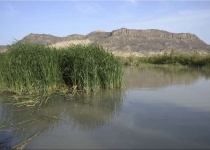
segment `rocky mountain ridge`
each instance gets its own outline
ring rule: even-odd
[[[0,53],[2,51],[6,51],[6,46],[4,45],[0,45]]]
[[[129,55],[146,56],[151,55],[162,54],[165,52],[169,52],[173,49],[175,52],[184,53],[191,53],[198,52],[202,54],[210,53],[210,46],[198,38],[196,35],[188,33],[173,33],[161,30],[154,29],[142,30],[138,30],[122,28],[121,29],[115,30],[111,32],[107,32],[99,30],[100,31],[94,31],[86,35],[73,34],[65,37],[58,37],[48,34],[30,34],[22,39],[21,41],[29,40],[30,42],[37,43],[41,43],[46,45],[50,45],[56,47],[62,47],[67,46],[70,44],[76,44],[80,43],[87,44],[96,44],[101,45],[106,48],[110,51],[117,55],[127,56]]]

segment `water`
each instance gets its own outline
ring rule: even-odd
[[[0,140],[3,145],[8,145],[13,146],[19,143],[41,131],[39,135],[30,140],[24,148],[29,149],[79,149],[83,148],[88,149],[131,149],[135,148],[142,149],[210,149],[210,71],[183,67],[146,66],[142,67],[125,67],[124,82],[125,89],[112,91],[106,90],[100,91],[96,94],[91,94],[88,96],[81,95],[72,100],[66,100],[60,96],[52,98],[50,104],[45,107],[38,110],[31,107],[15,107],[12,105],[0,100],[0,115],[1,121],[7,120],[14,116],[10,121],[11,123],[8,128],[0,130]],[[24,124],[23,120],[32,120]]]

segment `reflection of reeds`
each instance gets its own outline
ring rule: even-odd
[[[91,130],[102,126],[110,122],[114,117],[118,115],[121,110],[122,106],[123,92],[119,89],[120,90],[114,89],[116,90],[98,90],[97,93],[83,93],[75,96],[70,100],[68,100],[69,96],[67,94],[59,95],[55,95],[51,96],[50,102],[46,105],[42,107],[27,107],[18,105],[14,105],[7,100],[2,103],[2,114],[4,114],[4,118],[0,118],[4,121],[0,125],[0,130],[5,130],[9,129],[13,131],[13,138],[19,139],[19,144],[15,148],[30,141],[31,137],[35,137],[32,135],[37,135],[41,131],[43,127],[48,130],[52,130],[58,126],[64,124],[68,124],[70,127],[79,129],[80,130]],[[23,140],[28,139],[25,141]]]
[[[115,90],[116,91],[101,91],[95,95],[90,95],[84,98],[84,100],[81,96],[80,101],[82,102],[86,102],[86,105],[81,104],[83,103],[78,103],[76,102],[77,105],[72,109],[67,109],[67,111],[69,118],[73,122],[72,127],[78,128],[81,130],[89,130],[97,128],[105,124],[108,124],[114,117],[118,115],[121,110],[122,106],[123,92]]]
[[[181,66],[161,65],[153,65],[149,65],[133,66],[124,68],[124,79],[123,83],[125,83],[127,88],[159,88],[174,84],[183,84],[185,85],[193,83],[201,77],[210,78],[210,70],[208,69],[200,69],[193,67]]]
[[[22,142],[12,147],[13,150],[19,149],[23,149],[26,145],[26,144],[32,140],[32,139],[36,137],[44,131],[44,128],[40,130],[39,131],[29,138],[28,138]]]
[[[24,43],[18,42],[8,46],[8,51],[0,54],[0,91],[7,91],[15,93],[18,95],[24,94],[28,94],[32,95],[33,93],[42,95],[54,92],[63,91],[67,92],[69,89],[74,90],[80,90],[87,91],[96,89],[101,88],[107,88],[120,87],[121,83],[122,73],[122,68],[119,60],[115,56],[110,53],[106,52],[102,47],[94,45],[74,45],[64,48],[57,49],[39,44],[33,44],[28,42]]]

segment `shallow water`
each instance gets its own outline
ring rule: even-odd
[[[142,67],[125,67],[124,84],[125,88],[121,90],[104,90],[88,96],[81,95],[74,99],[66,101],[64,97],[59,96],[52,98],[50,104],[38,110],[34,108],[17,107],[0,100],[0,116],[1,122],[10,119],[11,124],[8,128],[0,129],[0,137],[1,145],[6,145],[13,146],[32,136],[42,129],[42,132],[28,143],[25,148],[28,149],[69,149],[82,148],[91,149],[95,148],[112,149],[130,149],[132,148],[145,149],[149,148],[154,149],[205,149],[210,149],[210,71],[206,71],[193,68],[177,67],[146,66]],[[23,120],[33,120],[28,122],[24,123]]]

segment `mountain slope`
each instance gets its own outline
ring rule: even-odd
[[[2,45],[0,45],[0,52],[3,51],[7,50],[6,49],[6,46]]]
[[[166,31],[153,29],[147,30],[138,30],[122,28],[111,32],[98,31],[94,31],[86,35],[81,35],[75,34],[64,37],[57,37],[52,35],[42,34],[30,34],[22,39],[21,41],[28,40],[34,43],[42,43],[46,45],[50,45],[58,47],[66,46],[72,43],[75,44],[81,43],[86,44],[98,44],[103,46],[115,54],[120,55],[129,54],[133,54],[141,56],[146,55],[162,54],[166,51],[171,51],[173,48],[175,52],[186,53],[192,53],[196,52],[203,53],[210,53],[210,45],[206,44],[195,35],[188,33],[171,33]]]

